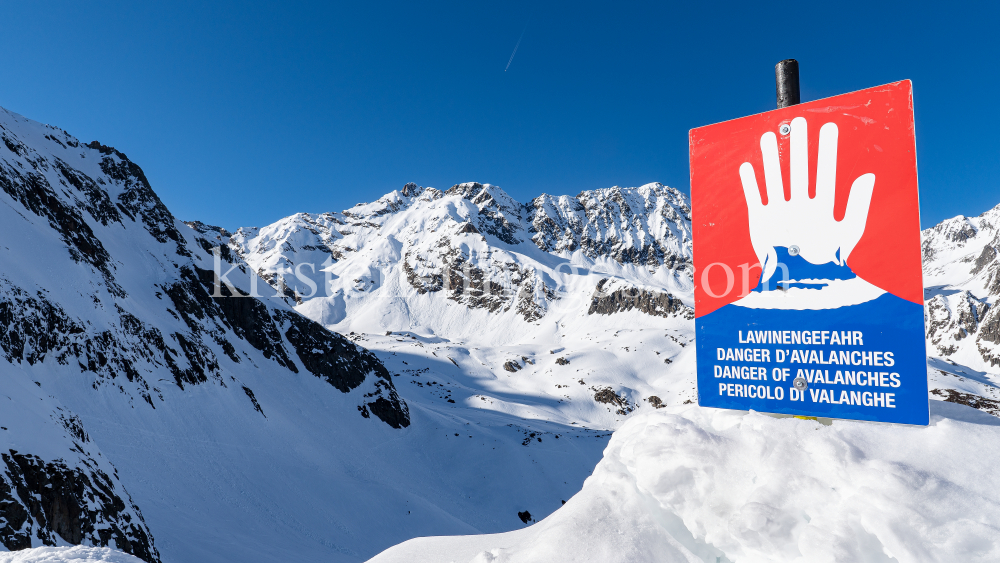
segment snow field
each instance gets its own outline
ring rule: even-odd
[[[0,553],[0,563],[142,563],[142,560],[130,555],[108,548],[99,548],[79,546],[71,547],[42,547],[12,552]]]
[[[548,518],[525,530],[489,536],[415,539],[381,553],[371,563],[418,562],[520,563],[553,561],[645,563],[650,562],[730,561],[735,563],[912,562],[984,562],[1000,560],[1000,490],[993,470],[1000,461],[1000,451],[983,446],[1000,440],[1000,420],[963,406],[933,401],[930,426],[918,427],[835,420],[828,426],[815,421],[695,407],[675,407],[634,416],[614,434],[602,460],[579,494]]]

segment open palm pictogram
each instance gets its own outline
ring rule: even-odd
[[[838,222],[834,217],[836,181],[838,129],[835,123],[827,123],[820,128],[815,197],[809,198],[809,162],[806,118],[798,117],[792,120],[790,128],[790,198],[786,201],[776,134],[768,131],[760,138],[767,202],[762,201],[753,165],[748,162],[743,163],[739,170],[748,209],[751,243],[763,269],[762,281],[768,281],[777,267],[776,247],[796,248],[798,254],[812,264],[844,264],[864,233],[875,182],[875,174],[867,173],[856,178],[852,185],[844,218]]]

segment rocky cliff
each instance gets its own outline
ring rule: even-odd
[[[5,407],[0,414],[0,542],[9,549],[61,543],[111,545],[149,561],[159,561],[154,533],[121,482],[115,467],[102,453],[73,410],[110,402],[131,410],[184,410],[185,394],[201,387],[238,398],[247,412],[262,418],[265,414],[249,381],[256,377],[314,377],[326,383],[331,393],[351,395],[354,404],[343,416],[375,418],[396,429],[409,425],[407,406],[399,399],[388,371],[376,357],[349,340],[298,314],[228,248],[225,230],[197,225],[195,231],[176,220],[158,198],[141,168],[120,151],[97,142],[85,144],[65,132],[0,109],[0,242],[4,269],[0,279],[0,391],[11,402],[40,402],[29,414]],[[228,272],[227,283],[219,283],[215,272]]]

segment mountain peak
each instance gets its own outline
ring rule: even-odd
[[[302,425],[279,428],[283,405],[289,396],[328,401],[316,435],[345,423],[373,437],[384,427],[398,430],[410,424],[407,406],[398,397],[390,374],[375,355],[292,310],[275,291],[231,251],[229,231],[215,226],[177,221],[152,189],[141,168],[120,151],[96,141],[84,145],[65,131],[1,110],[0,121],[0,238],[4,238],[5,267],[0,277],[0,310],[4,311],[0,356],[7,365],[0,387],[12,404],[1,430],[0,515],[8,521],[0,531],[0,543],[10,549],[69,542],[116,546],[151,563],[160,559],[139,507],[153,501],[139,478],[131,478],[128,492],[117,474],[128,473],[136,451],[145,452],[143,476],[172,462],[151,460],[220,420],[236,421],[252,444],[274,438],[272,432],[289,432],[283,440],[300,439]],[[191,489],[204,483],[204,474],[165,470],[153,478],[159,491]],[[143,436],[155,436],[167,449],[145,448]],[[113,428],[129,428],[129,440],[99,422],[114,421]],[[212,458],[211,448],[204,448],[197,457]],[[128,441],[129,454],[115,449]]]

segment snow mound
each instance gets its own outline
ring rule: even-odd
[[[100,562],[109,563],[142,563],[142,560],[128,554],[108,548],[95,548],[79,546],[72,547],[42,547],[6,553],[0,553],[0,563],[96,563]]]
[[[1000,492],[994,470],[1000,462],[1000,451],[982,446],[1000,440],[1000,420],[960,405],[931,401],[931,425],[919,427],[836,420],[827,426],[816,421],[696,407],[673,407],[635,416],[614,434],[601,462],[578,494],[548,518],[524,530],[494,535],[413,539],[378,555],[372,563],[408,562],[509,563],[564,561],[612,563],[727,561],[742,563],[773,562],[983,562],[1000,560]]]

